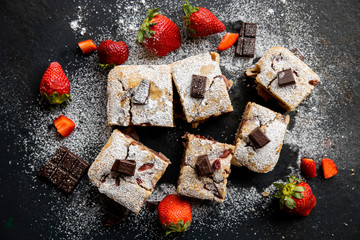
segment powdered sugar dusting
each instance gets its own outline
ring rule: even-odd
[[[125,232],[119,233],[117,229],[103,228],[101,221],[103,214],[97,189],[91,186],[89,181],[85,176],[68,199],[51,186],[46,184],[37,177],[37,171],[40,167],[59,146],[64,145],[84,159],[91,163],[104,145],[112,132],[112,128],[106,126],[106,73],[97,68],[97,59],[96,54],[84,57],[78,56],[75,62],[61,62],[71,83],[71,93],[73,101],[66,109],[58,108],[50,113],[40,102],[28,106],[24,112],[23,127],[26,134],[18,135],[14,143],[17,149],[26,149],[25,154],[21,161],[9,161],[9,165],[23,165],[23,172],[15,174],[24,174],[30,178],[29,187],[37,193],[28,197],[32,204],[22,206],[25,212],[32,207],[51,206],[51,212],[39,213],[34,218],[34,224],[39,225],[47,231],[51,229],[50,238],[61,239],[95,239],[106,235],[132,234],[138,238],[161,238],[163,233],[157,221],[156,214],[143,208],[139,215],[132,215],[124,222],[120,223]],[[316,6],[282,1],[260,1],[230,0],[219,7],[214,1],[207,6],[222,21],[226,23],[239,20],[258,23],[255,58],[261,57],[272,46],[283,46],[287,48],[298,47],[306,57],[305,61],[324,81],[320,84],[321,92],[317,86],[309,97],[291,114],[291,125],[285,137],[285,145],[299,152],[299,159],[303,156],[319,159],[324,154],[335,157],[339,156],[338,150],[333,147],[339,139],[346,137],[339,131],[345,127],[340,122],[337,131],[330,127],[329,112],[325,110],[323,92],[326,96],[326,105],[339,106],[338,98],[331,92],[342,91],[336,84],[327,84],[325,76],[329,74],[338,74],[335,64],[329,64],[326,74],[315,51],[321,41],[312,28],[317,25],[319,17],[316,13]],[[114,4],[104,5],[101,11],[109,19],[113,19],[115,25],[104,25],[96,28],[89,25],[91,13],[98,11],[90,8],[91,1],[83,1],[70,18],[69,25],[78,38],[87,33],[92,36],[97,44],[106,38],[125,41],[129,45],[130,55],[126,64],[167,64],[198,54],[215,50],[224,33],[217,34],[205,38],[197,39],[190,38],[188,33],[184,30],[180,12],[183,2],[166,0],[161,2],[162,10],[165,15],[171,15],[171,19],[180,27],[182,35],[182,47],[162,58],[153,57],[134,43],[138,28],[146,15],[146,9],[156,7],[149,1],[119,1]],[[232,231],[234,235],[239,234],[232,226],[243,224],[250,219],[260,219],[269,211],[270,197],[263,197],[259,194],[263,189],[243,186],[229,182],[226,200],[223,204],[192,200],[194,218],[193,223],[187,234],[203,231],[207,229],[221,231]],[[254,59],[234,58],[233,48],[221,53],[220,67],[228,78],[234,80],[241,76],[244,70],[254,65]],[[52,121],[62,113],[73,120],[77,126],[74,132],[67,138],[60,138],[52,126]],[[168,194],[175,192],[175,184],[162,183],[157,185],[149,200],[160,200]],[[3,128],[10,134],[15,132],[13,124],[9,121]],[[57,224],[48,227],[48,220],[59,219]],[[23,104],[20,100],[14,100],[14,109]],[[257,234],[258,228],[249,228],[250,234]],[[275,231],[271,226],[263,226],[268,232]],[[270,186],[265,189],[271,193],[275,190]],[[179,139],[171,139],[171,143],[178,144]],[[234,88],[240,86],[239,81],[234,81]],[[49,233],[44,231],[43,238],[49,238]],[[290,168],[291,173],[297,173],[298,169]],[[8,115],[14,114],[13,110],[7,110]],[[274,14],[269,14],[268,9],[273,9]],[[14,76],[14,80],[18,80],[20,76]],[[176,135],[169,133],[170,138]],[[204,238],[214,237],[205,235]]]

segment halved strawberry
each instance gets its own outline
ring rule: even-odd
[[[234,45],[239,36],[239,34],[235,33],[226,33],[224,37],[222,39],[218,47],[218,50],[223,51],[221,50],[225,50],[229,48],[233,45]]]
[[[321,163],[323,172],[324,178],[327,179],[337,174],[338,174],[338,169],[336,165],[332,160],[328,158],[324,158]]]
[[[75,123],[70,119],[63,115],[60,115],[59,117],[54,120],[54,124],[58,132],[64,137],[66,137],[72,133],[75,127]]]
[[[312,178],[316,177],[316,166],[314,160],[306,158],[303,158],[301,164],[301,170],[304,175],[308,178]]]

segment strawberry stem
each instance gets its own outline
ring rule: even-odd
[[[151,30],[150,27],[154,26],[158,23],[156,22],[151,22],[155,16],[159,15],[161,13],[157,11],[160,9],[158,8],[154,8],[156,9],[148,9],[148,16],[147,16],[139,29],[138,35],[136,41],[136,42],[138,45],[142,43],[145,37],[146,38],[152,38],[153,34],[154,36],[156,32]]]

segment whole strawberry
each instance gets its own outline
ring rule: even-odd
[[[191,206],[189,202],[184,198],[178,195],[170,194],[161,201],[158,206],[158,214],[159,220],[161,224],[166,231],[166,235],[167,235],[173,232],[183,232],[187,230],[191,224],[192,216]]]
[[[298,179],[294,175],[288,179],[288,183],[284,184],[278,183],[274,183],[274,186],[278,188],[279,192],[273,197],[279,198],[280,208],[284,211],[294,215],[308,216],[316,204],[316,199],[312,192],[310,186],[306,183]]]
[[[98,56],[101,64],[99,65],[102,67],[112,67],[116,65],[120,65],[122,64],[128,59],[129,53],[127,45],[122,41],[116,42],[108,39],[101,42],[101,43],[98,48]]]
[[[153,9],[148,9],[148,17],[144,21],[139,30],[138,35],[136,40],[137,44],[139,44],[152,54],[162,57],[175,50],[179,48],[181,44],[181,36],[180,31],[173,21],[162,15],[158,12],[158,8]]]
[[[48,67],[45,72],[41,80],[40,85],[40,92],[43,98],[47,100],[51,104],[61,104],[68,100],[71,101],[70,94],[70,85],[69,81],[64,72],[61,66],[58,62],[52,62]]]
[[[197,37],[202,37],[221,32],[225,31],[225,26],[222,22],[217,19],[215,15],[206,8],[198,7],[194,7],[190,4],[188,0],[185,0],[186,4],[184,4],[184,11],[185,13],[184,20],[187,28],[190,32],[192,36]]]

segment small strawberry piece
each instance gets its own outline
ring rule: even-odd
[[[158,206],[158,215],[160,223],[166,231],[166,235],[167,235],[173,232],[183,232],[187,230],[191,224],[192,216],[191,206],[189,202],[184,198],[178,195],[170,194],[161,201]]]
[[[153,54],[161,57],[166,55],[171,52],[179,48],[181,44],[181,36],[180,31],[174,22],[162,15],[158,12],[158,8],[153,9],[148,9],[148,17],[144,21],[139,30],[136,42],[138,44],[148,51]]]
[[[327,179],[337,174],[338,174],[338,169],[336,165],[332,160],[328,158],[324,158],[321,163],[323,172],[324,178]]]
[[[235,33],[226,33],[222,40],[221,41],[218,47],[219,52],[220,51],[225,50],[229,48],[234,45],[239,36],[239,34]]]
[[[285,185],[281,183],[274,183],[274,186],[280,190],[274,197],[280,199],[279,204],[281,209],[285,212],[295,215],[304,216],[308,216],[316,204],[316,199],[312,192],[312,191],[309,185],[301,180],[297,179],[295,176],[291,176],[288,181]]]
[[[185,13],[184,20],[187,28],[190,32],[192,36],[197,37],[202,37],[221,32],[225,31],[225,25],[220,21],[216,17],[212,12],[205,8],[199,7],[194,7],[190,4],[188,0],[185,0],[186,4],[184,4],[184,11]]]
[[[75,123],[70,119],[63,115],[60,115],[59,117],[54,120],[54,124],[58,132],[64,137],[66,137],[72,133],[75,127]]]
[[[82,41],[78,43],[78,45],[84,54],[89,53],[97,49],[97,48],[94,42],[90,39],[84,41]]]
[[[122,41],[117,42],[108,39],[106,40],[102,41],[98,48],[98,55],[100,62],[100,66],[104,68],[113,67],[116,65],[120,65],[124,63],[128,59],[129,53],[127,45]]]
[[[312,178],[316,177],[316,166],[314,160],[306,158],[303,158],[300,166],[301,168],[302,173],[306,176],[305,177],[309,179]]]
[[[219,159],[216,159],[213,163],[213,165],[212,165],[214,169],[219,170],[221,168],[221,164]]]
[[[64,72],[60,64],[56,62],[52,62],[48,67],[45,72],[41,80],[40,85],[40,92],[43,98],[47,100],[51,104],[61,104],[68,100],[71,101],[70,94],[70,85],[69,81]]]

